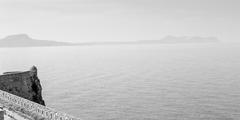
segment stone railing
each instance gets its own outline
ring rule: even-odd
[[[27,110],[36,114],[50,120],[81,120],[77,118],[57,111],[42,105],[36,103],[23,98],[9,93],[4,91],[0,90],[0,99],[2,99],[10,103],[12,103]]]

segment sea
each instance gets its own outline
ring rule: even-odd
[[[38,47],[16,48],[0,48],[0,72],[13,71],[22,71],[29,70],[34,64],[38,69],[38,76],[42,85],[43,91],[43,97],[48,107],[76,116],[84,120],[240,120],[240,44],[224,43],[207,43],[205,44],[159,44],[125,45],[103,45],[81,46],[55,47]]]

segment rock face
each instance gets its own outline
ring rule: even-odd
[[[24,98],[40,104],[43,105],[45,105],[45,103],[42,97],[42,88],[39,80],[37,74],[37,69],[34,65],[30,70],[31,71],[17,72],[7,72],[2,75],[0,75],[0,89],[2,90],[10,93]]]

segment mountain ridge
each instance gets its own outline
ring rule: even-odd
[[[174,36],[167,36],[161,39],[157,40],[140,40],[136,41],[118,42],[94,42],[78,43],[62,42],[47,40],[42,40],[34,39],[30,37],[26,34],[17,34],[13,35],[9,35],[2,39],[0,39],[0,47],[35,47],[54,46],[71,46],[90,45],[108,45],[127,44],[170,44],[189,43],[210,43],[221,42],[215,37],[203,37],[193,36],[195,37],[182,36],[178,37]]]
[[[0,47],[33,47],[50,46],[63,46],[72,45],[72,43],[64,42],[60,42],[48,40],[42,40],[34,39],[30,37],[26,34],[16,34],[14,35],[10,35],[2,39],[0,39]]]

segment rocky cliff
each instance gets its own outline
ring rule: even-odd
[[[40,104],[43,105],[45,105],[45,103],[42,97],[42,89],[39,78],[38,79],[37,73],[37,69],[34,65],[29,71],[19,72],[7,72],[2,75],[0,75],[0,89],[2,90],[13,94],[29,100]]]

